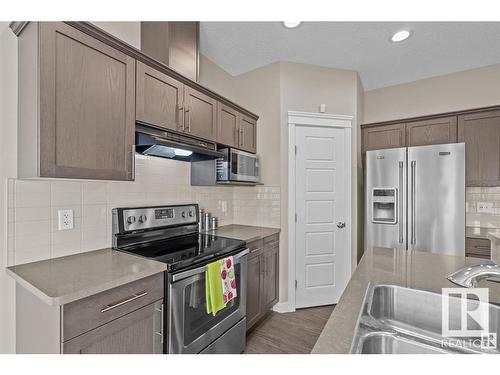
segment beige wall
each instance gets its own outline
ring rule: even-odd
[[[354,117],[352,133],[352,193],[351,244],[353,269],[356,263],[357,253],[357,162],[357,123],[358,108],[356,104],[358,97],[358,74],[353,71],[329,68],[311,65],[281,62],[280,67],[281,127],[280,133],[281,151],[281,210],[283,214],[281,219],[282,239],[287,249],[288,223],[288,194],[287,190],[288,182],[288,144],[287,111],[294,111],[318,112],[320,104],[326,104],[326,112],[332,114],[349,115]],[[281,253],[282,257],[280,272],[280,301],[286,301],[288,294],[288,251]]]
[[[364,98],[364,123],[368,123],[405,118],[488,106],[500,104],[500,64],[450,74],[398,85],[367,91]]]
[[[235,93],[236,91],[235,78],[205,56],[200,53],[199,79],[199,83],[206,86],[231,100],[235,101]]]

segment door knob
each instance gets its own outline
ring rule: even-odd
[[[346,226],[345,222],[338,222],[337,225],[338,229],[339,227],[340,229],[345,227]]]

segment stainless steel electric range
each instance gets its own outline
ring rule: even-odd
[[[165,297],[166,313],[164,317],[164,353],[242,353],[245,347],[246,310],[247,247],[245,241],[221,237],[198,231],[198,204],[149,207],[117,208],[113,210],[113,248],[120,251],[162,262],[169,266],[165,274]],[[237,297],[227,304],[225,308],[214,315],[207,313],[205,295],[205,273],[208,263],[229,256],[233,256],[237,286]]]

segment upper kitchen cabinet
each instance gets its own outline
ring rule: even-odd
[[[141,48],[145,53],[167,65],[188,78],[194,81],[198,81],[199,61],[199,22],[158,22],[154,21],[152,22],[141,22]]]
[[[397,124],[365,127],[362,130],[363,153],[370,150],[405,147],[405,123],[401,124]]]
[[[500,110],[495,110],[459,115],[458,118],[458,141],[466,143],[466,186],[500,186]]]
[[[216,139],[217,101],[213,98],[187,86],[184,87],[184,131],[192,135],[205,139],[215,141]]]
[[[408,122],[406,125],[406,146],[411,147],[416,146],[451,143],[457,143],[457,116],[450,116],[446,117],[435,118],[428,120]]]
[[[256,119],[248,116],[226,105],[219,103],[218,106],[217,129],[217,142],[222,145],[241,149],[252,153],[256,153],[256,133],[257,123]]]
[[[180,82],[159,71],[148,66],[140,62],[137,62],[136,99],[136,120],[168,129],[180,131],[184,131],[184,112],[182,107],[184,90],[184,85]]]
[[[240,149],[253,153],[256,153],[256,147],[257,141],[256,137],[257,125],[257,121],[251,117],[241,114],[239,122],[239,129],[238,144]]]
[[[19,36],[19,108],[18,165],[20,177],[84,178],[89,179],[133,180],[134,156],[133,152],[135,117],[135,59],[88,35],[62,22],[30,22]]]
[[[223,145],[231,147],[238,147],[239,125],[239,113],[234,109],[221,103],[218,103],[217,130],[217,142]]]

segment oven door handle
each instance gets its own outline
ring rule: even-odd
[[[207,265],[201,267],[176,274],[175,273],[172,277],[172,283],[182,280],[195,275],[198,274],[204,273],[208,269]],[[236,262],[241,258],[249,254],[249,250],[247,247],[246,249],[240,252],[233,256],[233,260],[235,264],[239,262]],[[222,259],[224,258],[220,258],[218,259]]]

